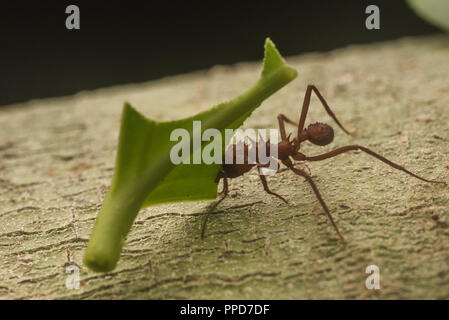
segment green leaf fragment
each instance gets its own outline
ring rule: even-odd
[[[192,122],[200,119],[202,132],[210,128],[216,128],[224,135],[224,129],[237,129],[264,100],[291,81],[297,76],[297,72],[286,64],[269,38],[265,44],[265,53],[263,69],[260,79],[252,88],[236,98],[189,118],[167,122],[156,122],[146,118],[126,103],[123,110],[115,170],[111,185],[95,223],[84,257],[84,264],[94,271],[106,272],[114,269],[119,259],[124,241],[140,209],[155,204],[178,201],[212,199],[216,198],[217,186],[214,180],[222,165],[184,164],[174,165],[170,159],[170,150],[178,141],[170,141],[170,134],[174,129],[181,128],[188,130],[192,141]],[[202,142],[202,149],[210,142]],[[228,142],[223,140],[223,150]]]

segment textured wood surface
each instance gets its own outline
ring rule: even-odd
[[[266,195],[254,172],[231,182],[231,197],[223,202],[218,213],[209,220],[207,239],[199,239],[202,216],[209,202],[178,203],[149,208],[140,212],[127,240],[117,269],[108,274],[96,274],[82,266],[82,256],[97,213],[109,184],[113,168],[121,110],[124,101],[128,101],[147,116],[157,120],[169,120],[191,115],[239,94],[257,79],[261,63],[243,63],[136,85],[109,88],[62,98],[39,100],[0,109],[0,298],[14,299],[93,298],[272,298],[276,299],[343,298],[449,298],[449,190],[447,186],[427,184],[403,174],[364,154],[356,152],[308,165],[341,230],[350,244],[342,246],[307,184],[287,170],[269,179],[270,188],[289,199],[289,206]],[[365,145],[425,177],[449,180],[449,37],[437,36],[346,48],[327,53],[288,57],[287,61],[299,71],[298,79],[265,102],[246,123],[244,127],[277,128],[276,115],[281,112],[297,119],[306,85],[312,83],[319,87],[341,120],[352,130],[357,130],[357,137],[347,137],[335,126],[336,137],[332,144],[323,148],[307,145],[303,152],[313,155],[349,144]],[[380,267],[381,290],[367,290],[365,268],[372,263]],[[72,290],[66,288],[66,267],[72,264],[80,266],[81,288]],[[332,122],[314,97],[308,121]]]

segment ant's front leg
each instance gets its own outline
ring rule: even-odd
[[[421,177],[409,171],[403,167],[391,161],[369,149],[358,145],[350,145],[348,146],[342,147],[326,153],[320,155],[308,157],[306,155],[303,159],[309,161],[319,161],[330,158],[334,157],[343,153],[356,150],[360,150],[378,159],[394,168],[402,171],[416,178],[426,182],[433,183],[439,183],[448,184],[443,181],[429,180]]]
[[[300,169],[294,167],[293,164],[290,159],[288,159],[283,161],[284,166],[285,165],[292,171],[296,174],[305,178],[309,184],[311,186],[314,193],[332,224],[337,234],[343,243],[345,244],[347,243],[343,236],[340,232],[328,208],[319,191],[311,177],[304,171]]]
[[[283,122],[286,122],[294,125],[297,126],[297,124],[293,121],[289,119],[284,115],[282,114],[280,114],[276,117],[278,118],[279,128],[281,136],[282,141],[288,141],[285,128],[285,123]]]

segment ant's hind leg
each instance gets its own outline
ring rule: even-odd
[[[360,150],[378,159],[396,169],[404,172],[416,178],[426,182],[433,183],[437,183],[448,184],[443,181],[429,180],[421,177],[409,171],[403,167],[391,161],[369,149],[358,145],[350,145],[348,146],[342,147],[329,152],[319,155],[315,156],[307,157],[303,160],[312,161],[320,161],[326,159],[331,158],[343,153],[356,150]]]
[[[201,233],[201,239],[204,239],[204,237],[206,229],[207,222],[210,215],[223,200],[228,196],[229,192],[229,190],[228,181],[226,177],[223,177],[223,189],[221,193],[223,194],[223,197],[219,200],[210,208],[208,212],[207,212],[202,224]]]
[[[277,197],[283,201],[287,204],[288,204],[287,200],[283,197],[280,195],[276,193],[271,191],[268,187],[268,185],[265,176],[259,174],[259,176],[263,185],[264,191],[268,193],[269,194],[273,195]]]

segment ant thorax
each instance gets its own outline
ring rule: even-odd
[[[278,159],[283,160],[284,160],[290,156],[294,155],[296,151],[294,146],[291,142],[283,140],[282,142],[281,140],[277,146],[278,150]]]

